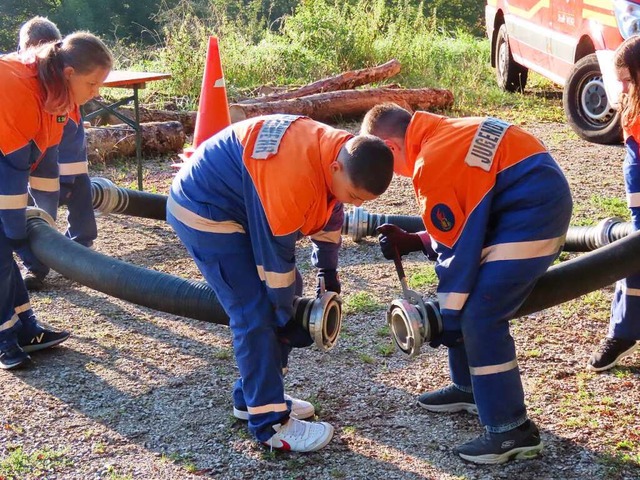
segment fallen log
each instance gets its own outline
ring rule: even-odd
[[[230,113],[231,121],[235,122],[257,116],[278,113],[304,115],[319,121],[327,121],[337,117],[346,118],[361,116],[374,106],[381,103],[392,102],[410,110],[428,110],[449,108],[453,103],[453,95],[451,91],[444,89],[435,89],[429,88],[415,89],[375,88],[377,89],[346,90],[316,94],[298,98],[286,100],[248,104],[230,104]]]
[[[139,109],[140,123],[159,122],[165,122],[176,121],[182,124],[186,135],[193,134],[197,112],[195,111],[153,110],[141,106]],[[105,112],[95,119],[94,125],[99,126],[120,124],[121,120],[109,112]],[[128,118],[133,120],[135,116],[133,107],[119,107],[118,112]]]
[[[377,66],[363,69],[344,72],[335,76],[322,79],[299,88],[281,93],[276,93],[242,101],[241,104],[249,104],[292,99],[323,92],[327,92],[353,89],[360,86],[380,81],[393,76],[400,72],[401,66],[399,60],[393,59],[384,64]]]
[[[125,124],[120,124],[107,127],[86,128],[88,160],[92,162],[104,162],[115,157],[136,157],[136,139],[135,132]],[[142,123],[142,155],[161,155],[180,152],[184,146],[186,136],[182,124],[176,120],[167,122],[158,122]]]

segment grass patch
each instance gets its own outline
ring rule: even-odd
[[[603,197],[599,195],[592,195],[590,199],[590,203],[599,209],[602,213],[603,217],[617,217],[626,221],[630,221],[630,213],[625,200],[619,198]]]
[[[382,304],[370,293],[361,291],[350,295],[345,298],[345,312],[349,314],[362,314],[371,313],[382,308]]]
[[[59,451],[48,449],[39,449],[30,453],[25,452],[20,445],[12,451],[0,461],[0,478],[7,480],[20,480],[28,477],[35,478],[44,478],[74,464],[67,456],[65,450]]]
[[[427,287],[433,286],[435,287],[438,283],[438,279],[433,266],[431,265],[426,265],[410,275],[408,281],[409,288],[414,289],[421,289]]]

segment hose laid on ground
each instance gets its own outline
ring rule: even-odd
[[[573,299],[590,292],[603,288],[640,271],[640,232],[634,232],[619,240],[573,259],[554,265],[540,278],[532,292],[514,316],[514,318],[545,309]]]
[[[580,226],[569,227],[563,250],[569,252],[586,252],[594,250],[626,236],[633,232],[633,225],[629,222],[624,222],[617,218],[607,218],[595,226],[587,227]],[[356,242],[367,236],[375,236],[377,227],[385,223],[390,223],[398,226],[409,232],[413,233],[426,230],[421,216],[413,216],[391,215],[368,213],[363,207],[355,207],[346,214],[342,230],[343,235],[348,235]]]
[[[218,301],[216,296],[206,283],[187,280],[163,273],[136,266],[99,253],[85,247],[60,234],[44,220],[36,217],[28,219],[27,228],[31,249],[40,261],[63,275],[91,288],[124,300],[160,311],[209,322],[228,325],[228,318]]]
[[[167,196],[119,187],[109,180],[102,178],[91,178],[93,210],[103,214],[118,213],[159,220],[165,220]],[[388,223],[396,225],[408,232],[419,232],[425,229],[421,216],[376,214],[367,212],[363,207],[355,207],[346,213],[342,229],[342,234],[351,236],[352,240],[359,242],[364,237],[377,235],[376,228],[383,224]],[[602,221],[596,226],[587,227],[577,226],[568,229],[564,250],[570,252],[585,252],[594,250],[626,236],[634,230],[632,224],[616,218],[609,218]]]
[[[166,209],[167,197],[163,195],[119,187],[109,180],[104,178],[91,178],[92,200],[93,209],[97,212],[104,214],[115,213],[127,214],[128,215],[166,221]]]

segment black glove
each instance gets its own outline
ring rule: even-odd
[[[380,234],[378,238],[382,252],[385,258],[390,260],[394,259],[396,252],[401,256],[417,251],[424,251],[424,246],[418,234],[414,233],[409,233],[397,226],[392,224],[383,224],[375,230]]]
[[[341,291],[341,285],[338,273],[336,269],[319,269],[317,276],[316,298],[319,297],[321,293],[320,283],[322,278],[324,279],[325,290],[334,292],[340,295]]]
[[[433,348],[437,348],[441,345],[451,348],[458,346],[463,344],[463,339],[461,330],[444,330],[441,334],[429,342],[429,346]]]
[[[24,249],[25,248],[29,247],[28,239],[26,237],[21,239],[16,239],[8,238],[9,243],[14,251],[17,252]]]

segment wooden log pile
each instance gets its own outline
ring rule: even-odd
[[[336,76],[325,78],[292,90],[277,89],[272,93],[234,103],[229,106],[231,121],[235,122],[257,116],[276,113],[304,115],[319,121],[327,122],[361,117],[372,107],[380,103],[393,102],[409,110],[433,110],[450,108],[453,103],[453,95],[450,90],[433,88],[406,89],[394,84],[376,88],[358,88],[369,84],[382,82],[398,74],[401,69],[400,63],[394,59],[381,65],[363,69],[344,72]],[[186,135],[191,135],[194,130],[197,112],[182,112],[170,110],[151,110],[140,106],[140,119],[143,131],[142,152],[146,155],[157,155],[182,152]],[[87,128],[89,159],[95,161],[104,161],[116,156],[135,156],[135,133],[125,126],[116,124],[109,127]],[[106,114],[98,119],[100,125],[121,122],[116,117]],[[133,109],[125,107],[118,110],[131,119],[134,115]]]
[[[136,136],[134,131],[125,124],[117,124],[105,127],[91,127],[86,129],[87,145],[87,155],[90,163],[103,163],[115,157],[136,157]],[[186,138],[182,124],[177,121],[168,121],[164,122],[152,122],[142,123],[142,150],[145,155],[164,155],[182,151]]]

